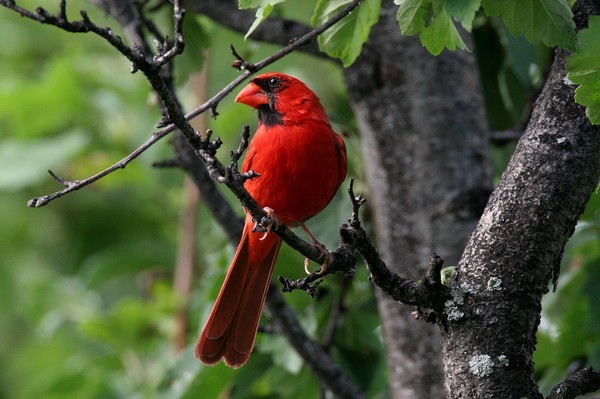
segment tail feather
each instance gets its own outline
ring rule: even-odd
[[[254,342],[264,304],[274,268],[274,265],[281,246],[281,240],[277,239],[275,244],[259,267],[252,270],[253,273],[248,277],[242,298],[236,314],[236,326],[232,329],[234,333],[232,350],[243,353],[244,351],[251,352]],[[230,352],[228,347],[226,354]]]
[[[215,364],[223,357],[226,364],[238,368],[247,362],[253,347],[259,322],[275,263],[281,244],[281,240],[271,233],[263,240],[259,239],[261,235],[251,233],[252,223],[251,218],[247,216],[243,235],[218,297],[195,347],[195,356],[206,364]]]

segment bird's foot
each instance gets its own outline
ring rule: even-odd
[[[277,217],[275,212],[272,208],[264,207],[263,210],[267,213],[267,217],[260,220],[254,220],[254,226],[252,230],[254,232],[259,231],[264,233],[260,240],[264,240],[268,235],[271,231],[273,227],[277,227],[281,224]]]
[[[319,260],[323,259],[323,263],[318,271],[314,272],[317,275],[321,275],[325,273],[328,269],[334,259],[332,254],[323,246],[319,242],[320,246],[314,243],[312,244],[315,245],[319,248],[320,252]],[[307,275],[314,274],[309,270],[310,261],[312,261],[308,258],[305,258],[304,263],[304,269]]]
[[[333,257],[331,253],[326,248],[323,244],[319,242],[316,238],[305,225],[304,223],[300,223],[300,225],[310,239],[311,243],[317,247],[320,253],[318,259],[323,261],[321,268],[314,274],[321,275],[326,272],[333,261]],[[304,269],[307,274],[312,274],[309,269],[310,261],[312,261],[308,258],[305,258],[304,265]]]

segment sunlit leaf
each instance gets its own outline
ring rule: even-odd
[[[400,0],[396,2],[399,6],[396,16],[403,34],[418,34],[421,42],[426,49],[432,54],[437,56],[446,48],[450,50],[460,49],[464,50],[468,49],[461,37],[451,17],[439,3],[432,0]],[[465,11],[463,16],[466,18],[466,12]]]
[[[444,12],[455,20],[461,22],[462,25],[466,30],[471,31],[473,22],[476,12],[480,9],[482,0],[446,0],[444,3]]]
[[[275,5],[275,4],[283,2],[287,0],[238,0],[238,8],[241,9],[250,9],[255,8],[264,7],[268,5]]]
[[[572,12],[566,0],[484,0],[483,3],[486,13],[491,16],[500,16],[511,33],[516,36],[523,35],[531,42],[536,44],[542,43],[548,46],[560,46],[566,49],[574,49],[575,41],[575,25]]]
[[[567,71],[568,73],[567,78],[580,86],[575,90],[575,100],[580,104],[586,106],[586,114],[592,123],[596,124],[600,124],[600,23],[600,16],[591,16],[589,19],[588,28],[580,31],[577,36],[578,42],[577,50],[567,60],[568,66]]]
[[[332,57],[340,59],[345,67],[349,66],[357,59],[361,52],[363,45],[367,40],[372,26],[376,23],[379,18],[381,7],[381,0],[365,0],[362,4],[349,15],[321,34],[318,39],[320,49]],[[311,21],[314,26],[319,25],[325,22],[335,15],[353,1],[351,0],[320,0],[316,7]]]
[[[396,2],[399,6],[396,16],[403,34],[409,35],[418,34],[430,24],[430,22],[434,17],[433,5],[431,0],[400,0]]]
[[[286,0],[238,0],[238,7],[241,9],[250,9],[257,8],[254,21],[246,33],[244,37],[246,39],[250,36],[259,25],[270,15],[274,8],[274,5],[284,2]]]
[[[256,11],[255,19],[245,35],[244,38],[247,39],[262,22],[269,16],[273,9],[273,5],[267,3],[267,5],[259,7]]]
[[[431,25],[423,29],[419,36],[421,42],[427,49],[431,53],[437,56],[446,48],[452,51],[457,49],[468,50],[455,25],[451,18],[443,12],[437,15]]]

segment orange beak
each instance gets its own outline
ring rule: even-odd
[[[242,103],[250,106],[257,109],[260,105],[269,105],[269,99],[265,92],[259,86],[252,82],[251,82],[235,97],[235,102]]]

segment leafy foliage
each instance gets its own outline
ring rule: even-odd
[[[248,30],[244,38],[247,39],[262,22],[270,15],[274,8],[275,4],[281,3],[286,0],[238,0],[238,7],[241,9],[251,9],[256,8],[256,17],[252,24]]]
[[[381,6],[381,0],[364,0],[358,9],[318,37],[320,49],[332,57],[340,59],[345,67],[350,66],[356,59],[360,55],[363,45],[367,40],[372,26],[376,23],[379,18]],[[311,21],[313,25],[320,25],[336,14],[349,4],[353,0],[319,0]]]
[[[486,12],[489,16],[500,16],[511,33],[516,36],[523,35],[533,44],[542,43],[548,46],[560,46],[566,49],[573,50],[575,43],[575,25],[570,7],[566,0],[484,0],[483,4]]]
[[[411,35],[418,34],[421,42],[433,55],[439,55],[446,47],[450,50],[454,50],[458,49],[467,50],[467,47],[460,35],[452,19],[452,16],[448,12],[457,16],[459,20],[463,20],[465,26],[470,26],[474,16],[475,2],[471,1],[467,6],[461,6],[454,2],[446,7],[443,2],[435,0],[395,0],[395,3],[400,5],[396,16],[403,34]]]
[[[488,121],[491,130],[523,129],[534,93],[538,93],[543,82],[542,74],[549,66],[551,59],[551,50],[542,45],[533,45],[523,37],[516,38],[509,33],[505,27],[493,20],[486,20],[474,26],[473,33],[475,55],[478,63]]]
[[[578,35],[577,51],[568,58],[567,78],[580,86],[575,91],[575,100],[582,105],[586,106],[586,114],[592,123],[596,124],[600,124],[600,39],[600,16],[591,16],[589,20],[588,28],[580,31]]]
[[[474,19],[477,12],[481,6],[481,0],[446,0],[443,6],[446,13],[455,20],[461,22],[462,26],[468,31],[471,31],[473,24]]]

